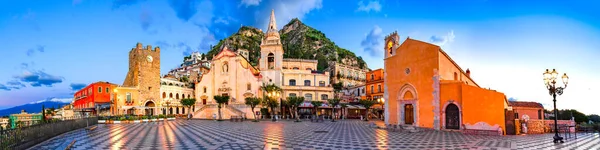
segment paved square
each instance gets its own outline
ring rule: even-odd
[[[468,135],[456,132],[424,130],[417,133],[411,133],[403,131],[391,131],[369,127],[367,122],[355,120],[348,120],[335,122],[313,123],[306,121],[297,123],[290,121],[273,122],[269,121],[253,122],[232,122],[226,121],[220,122],[205,120],[178,120],[173,121],[133,124],[100,124],[95,131],[87,131],[82,129],[66,133],[30,148],[35,150],[64,148],[64,144],[73,140],[77,140],[73,148],[77,150],[98,149],[600,149],[600,137],[598,133],[592,134],[578,134],[578,139],[569,139],[561,144],[555,144],[551,142],[552,134],[517,136],[490,136]]]

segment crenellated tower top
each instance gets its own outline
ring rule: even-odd
[[[384,48],[385,56],[384,58],[387,58],[392,56],[395,55],[395,51],[399,46],[399,36],[397,33],[397,31],[395,31],[385,37],[385,44]]]

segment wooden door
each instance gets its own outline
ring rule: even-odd
[[[449,104],[446,108],[445,113],[446,129],[460,129],[460,113],[458,107],[454,104]]]
[[[405,107],[405,124],[413,124],[414,122],[414,108],[412,104],[406,104]]]

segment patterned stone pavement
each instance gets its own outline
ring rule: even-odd
[[[75,139],[76,143],[73,148],[77,150],[100,149],[491,149],[600,149],[600,138],[598,133],[592,134],[578,134],[578,139],[569,139],[560,145],[552,143],[552,134],[517,136],[490,136],[468,135],[456,132],[424,130],[417,133],[412,133],[400,131],[391,131],[369,127],[367,122],[352,120],[333,122],[313,123],[306,121],[297,123],[290,121],[273,122],[269,121],[253,122],[232,122],[226,121],[220,122],[205,120],[177,120],[173,121],[133,124],[100,124],[96,130],[90,131],[82,129],[66,133],[39,144],[29,149],[35,150],[42,149],[64,149],[65,145]]]

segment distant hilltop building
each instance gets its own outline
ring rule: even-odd
[[[183,82],[194,83],[198,82],[203,73],[206,73],[208,69],[209,71],[210,65],[210,63],[204,55],[198,52],[194,52],[189,56],[184,57],[184,62],[179,66],[181,67],[173,69],[166,74],[169,76],[171,76]]]

